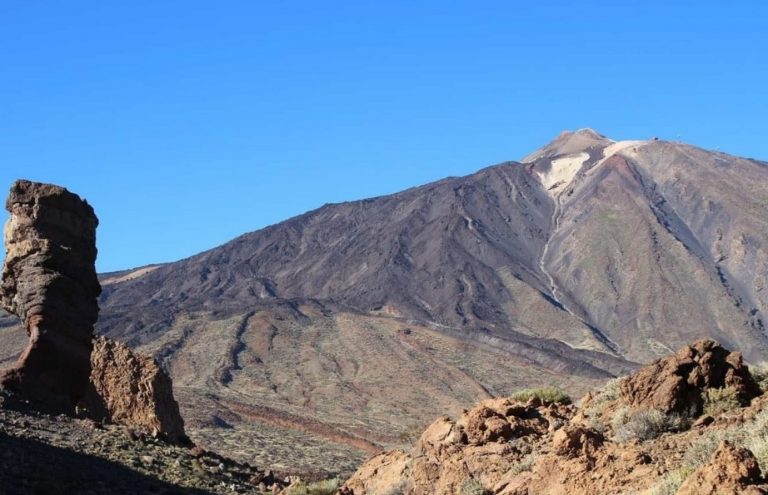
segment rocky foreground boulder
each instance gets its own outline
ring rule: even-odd
[[[16,391],[47,408],[63,412],[71,412],[84,394],[89,380],[93,326],[97,319],[99,310],[97,300],[101,290],[95,270],[97,217],[88,203],[62,187],[19,180],[12,187],[5,206],[11,215],[4,229],[6,256],[0,288],[0,304],[8,311],[20,317],[30,340],[15,366],[0,377],[0,387]]]
[[[91,359],[92,366],[89,391],[85,403],[91,417],[98,419],[107,418],[119,424],[125,424],[145,431],[153,436],[162,436],[175,443],[188,441],[184,429],[184,423],[179,412],[179,407],[173,396],[171,379],[159,367],[152,358],[135,353],[125,345],[103,337],[95,339]]]
[[[82,412],[94,419],[119,423],[177,442],[188,441],[178,406],[173,396],[171,380],[152,358],[136,354],[124,345],[105,338],[94,339],[93,327],[99,312],[97,299],[101,290],[95,271],[97,218],[91,206],[76,195],[59,186],[19,180],[12,187],[6,205],[11,216],[5,227],[6,255],[0,292],[0,302],[5,309],[20,317],[29,336],[29,343],[15,366],[0,375],[0,389],[14,392],[37,407],[50,412],[73,414]]]
[[[411,450],[379,454],[368,461],[341,488],[342,495],[406,494],[411,495],[584,495],[591,494],[672,495],[751,494],[768,493],[759,463],[768,463],[768,402],[738,353],[731,352],[711,340],[702,340],[648,366],[628,377],[611,382],[604,389],[590,393],[576,406],[535,391],[509,398],[487,400],[455,419],[439,418],[427,428]],[[703,408],[725,396],[730,402],[707,409],[718,411],[714,416],[701,416]]]
[[[703,390],[730,387],[742,402],[747,402],[761,393],[760,388],[752,377],[739,352],[730,352],[714,341],[706,339],[682,348],[673,355],[654,361],[621,383],[621,396],[631,406],[658,409],[666,413],[675,412],[689,412],[696,414],[702,411],[704,397]]]
[[[755,486],[761,482],[761,472],[754,454],[747,449],[735,447],[731,442],[723,441],[708,463],[689,476],[678,490],[676,495],[759,495],[768,494],[767,488]]]

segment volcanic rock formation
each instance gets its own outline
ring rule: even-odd
[[[97,419],[108,418],[114,422],[145,430],[154,436],[162,436],[173,443],[186,442],[187,438],[184,431],[184,423],[173,395],[171,379],[160,369],[152,358],[135,353],[125,345],[100,336],[94,340],[94,347],[91,356],[91,386],[86,400],[90,415]]]
[[[13,390],[46,407],[63,412],[71,412],[86,390],[90,372],[90,357],[93,326],[98,317],[97,298],[101,291],[94,265],[97,253],[95,239],[98,221],[90,204],[61,187],[21,180],[12,186],[5,208],[12,214],[3,231],[7,251],[0,290],[0,301],[5,309],[20,317],[29,336],[28,345],[14,367],[0,377],[0,386]]]
[[[621,387],[622,398],[632,406],[658,409],[666,413],[673,412],[686,412],[693,408],[695,413],[700,413],[703,403],[702,391],[706,389],[731,387],[735,390],[739,399],[743,402],[747,402],[762,392],[750,374],[739,352],[729,352],[713,340],[699,340],[691,346],[686,346],[671,356],[657,360],[622,382]]]
[[[2,376],[2,385],[48,410],[71,413],[83,408],[94,419],[106,419],[164,437],[173,442],[185,441],[184,424],[173,396],[171,380],[156,364],[152,358],[135,354],[124,345],[105,338],[93,339],[93,327],[99,312],[97,298],[101,289],[95,270],[96,249],[95,236],[98,220],[88,203],[61,187],[21,180],[13,185],[6,205],[12,216],[5,227],[6,258],[0,295],[3,307],[21,318],[29,336],[29,344],[16,365]]]
[[[759,495],[768,493],[765,488],[756,486],[761,480],[760,469],[754,455],[749,450],[737,447],[726,441],[721,444],[708,463],[695,472],[687,479],[676,493],[676,495]]]

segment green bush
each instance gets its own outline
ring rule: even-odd
[[[561,389],[557,387],[552,386],[535,389],[524,389],[512,394],[511,399],[522,402],[526,402],[531,399],[536,398],[547,404],[555,403],[570,404],[572,399]]]
[[[643,441],[654,439],[666,432],[675,432],[685,430],[689,425],[688,419],[678,414],[666,414],[661,411],[654,409],[632,410],[622,409],[614,416],[613,425],[614,437],[617,442],[622,443],[636,439]]]
[[[703,412],[708,415],[716,416],[730,410],[735,409],[743,405],[740,400],[738,392],[734,387],[725,387],[723,388],[708,389],[703,393],[704,405]]]
[[[490,495],[491,492],[480,483],[480,482],[473,478],[468,478],[463,481],[461,487],[461,495]]]

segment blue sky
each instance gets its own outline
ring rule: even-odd
[[[179,259],[323,204],[389,193],[450,175],[464,175],[490,164],[521,157],[566,129],[591,127],[616,139],[659,137],[676,139],[745,156],[768,159],[768,41],[765,32],[766,2],[603,2],[361,1],[97,1],[2,1],[0,13],[0,189],[20,177],[61,184],[89,199],[100,216],[98,269],[105,271]]]

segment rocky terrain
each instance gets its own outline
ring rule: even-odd
[[[744,351],[747,361],[760,364],[766,357],[765,311],[768,220],[767,164],[664,140],[613,141],[590,130],[565,133],[521,161],[491,166],[467,177],[449,178],[388,196],[330,205],[238,238],[222,246],[178,262],[103,275],[97,332],[155,357],[170,376],[192,440],[248,460],[293,471],[351,472],[362,458],[382,447],[403,446],[403,438],[441,413],[455,414],[486,397],[508,395],[520,388],[558,385],[574,396],[703,336]],[[9,365],[24,345],[14,319],[0,317],[0,365]]]
[[[367,461],[341,488],[342,495],[396,494],[463,495],[499,494],[510,495],[557,494],[719,495],[768,493],[768,400],[739,353],[730,352],[711,340],[702,340],[652,364],[625,378],[614,380],[600,390],[587,394],[578,405],[571,405],[568,397],[556,390],[531,390],[506,398],[489,399],[462,413],[456,421],[445,416],[432,423],[409,450],[397,450],[378,454]]]
[[[11,495],[46,494],[125,494],[148,493],[167,494],[258,493],[286,485],[283,478],[277,479],[274,473],[245,464],[239,463],[202,449],[175,445],[119,425],[40,412],[14,397],[0,392],[0,493]]]

